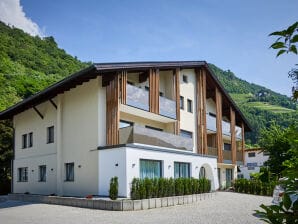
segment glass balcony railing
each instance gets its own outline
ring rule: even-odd
[[[176,119],[176,102],[167,98],[159,96],[159,114],[170,118]]]
[[[207,128],[208,130],[215,131],[215,133],[217,129],[216,126],[216,117],[211,116],[207,114],[206,116]]]
[[[230,128],[230,123],[225,121],[222,121],[222,132],[225,136],[226,135],[230,136],[231,135]]]
[[[193,139],[180,136],[165,132],[155,130],[143,127],[138,125],[128,127],[119,129],[119,143],[121,144],[136,143],[164,147],[176,149],[180,149],[192,151],[193,149]]]
[[[235,130],[236,134],[236,138],[241,139],[242,139],[242,128],[238,126],[236,126]]]
[[[127,93],[126,104],[130,106],[134,107],[148,111],[149,109],[149,92],[135,86],[128,84],[126,85]]]

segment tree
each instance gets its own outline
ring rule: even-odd
[[[281,31],[277,31],[270,34],[268,35],[271,36],[278,36],[277,40],[269,47],[278,50],[277,55],[277,57],[285,53],[293,53],[297,55],[298,32],[298,22],[295,22],[294,24],[288,27],[288,28]],[[298,85],[297,87],[298,81],[298,69],[294,67],[289,73],[289,77],[294,81],[295,85],[292,90],[293,94],[293,98],[297,100],[298,98]]]

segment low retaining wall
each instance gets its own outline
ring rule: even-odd
[[[91,199],[70,197],[48,196],[37,195],[23,194],[9,194],[8,197],[9,200],[13,200],[29,202],[40,203],[52,204],[70,206],[76,207],[98,209],[104,210],[123,211],[131,211],[142,210],[180,205],[187,204],[210,198],[216,194],[214,193],[205,193],[203,194],[199,194],[179,196],[168,197],[160,198],[154,198],[138,200],[122,199],[114,200],[116,201],[101,199]]]

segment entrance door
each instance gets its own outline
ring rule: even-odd
[[[234,170],[230,169],[226,169],[226,187],[228,187],[226,188],[231,187],[233,176],[232,175],[232,171]]]
[[[221,187],[221,172],[220,168],[217,168],[218,179],[219,187],[220,189]]]

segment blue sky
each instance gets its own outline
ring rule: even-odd
[[[252,0],[248,1],[202,0],[194,1],[158,0],[120,0],[98,1],[50,0],[21,0],[22,9],[26,17],[38,26],[40,32],[47,36],[53,36],[60,47],[64,49],[69,53],[83,61],[104,62],[134,61],[181,60],[205,60],[225,70],[229,69],[242,79],[262,85],[289,96],[292,82],[287,76],[288,71],[298,62],[298,55],[286,55],[276,58],[276,51],[268,49],[274,38],[268,37],[268,33],[285,28],[298,20],[298,1],[294,0],[279,1],[275,0]]]

